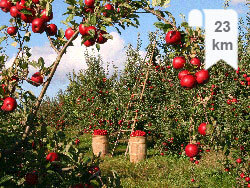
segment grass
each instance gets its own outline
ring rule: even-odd
[[[172,156],[168,155],[162,156],[158,154],[158,152],[153,149],[149,149],[147,159],[137,164],[130,163],[129,156],[125,157],[124,154],[126,149],[126,145],[122,145],[117,148],[115,157],[107,156],[101,161],[100,165],[101,173],[104,178],[112,176],[114,171],[118,177],[118,185],[114,187],[135,188],[193,188],[227,188],[236,187],[236,177],[229,172],[225,172],[222,164],[220,164],[220,159],[222,159],[223,155],[211,151],[211,152],[202,157],[199,164],[191,163],[187,157],[183,156]],[[87,150],[86,155],[91,156],[91,135],[85,135],[80,137],[80,143],[79,148]],[[196,181],[191,182],[191,178]]]

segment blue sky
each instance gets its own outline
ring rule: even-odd
[[[137,34],[140,33],[143,43],[142,48],[147,47],[147,35],[149,31],[154,31],[155,29],[153,23],[157,21],[156,17],[150,14],[140,14],[140,24],[139,28],[130,27],[125,30],[120,29],[122,33],[121,36],[118,36],[114,28],[108,28],[108,32],[112,32],[116,37],[113,42],[110,42],[110,50],[115,49],[112,56],[108,53],[109,57],[104,60],[111,61],[117,61],[119,57],[125,54],[121,55],[125,46],[130,43],[135,46],[137,39]],[[181,23],[180,13],[184,14],[187,20],[189,11],[193,9],[222,9],[224,0],[171,0],[170,6],[166,10],[172,13],[175,18],[176,18],[177,24]],[[36,55],[36,57],[41,56],[51,57],[48,61],[53,61],[54,56],[52,51],[48,49],[49,47],[46,38],[45,34],[33,34],[31,40],[31,46],[33,50]],[[54,77],[53,84],[50,86],[47,94],[52,97],[57,93],[59,89],[65,89],[68,83],[65,74],[66,74],[65,70],[63,72],[63,67],[61,67],[61,73]],[[55,23],[60,28],[66,29],[66,26],[60,23],[62,19],[66,18],[62,16],[68,5],[61,0],[54,0],[53,5],[54,18],[51,23]],[[231,6],[229,7],[237,11],[240,17],[245,18],[246,12],[248,11],[248,7],[243,4],[244,0],[232,0]],[[8,20],[10,18],[9,14],[6,14],[1,11],[0,16],[0,25],[9,25]],[[14,46],[9,46],[7,49],[7,56],[13,57],[17,50]],[[39,93],[41,88],[35,88],[31,85],[25,84],[24,87],[25,89],[32,90],[37,96]],[[67,69],[70,63],[71,58],[68,54],[68,56],[65,60],[65,64],[64,69]],[[104,56],[107,55],[107,49],[106,52],[103,48],[103,53],[100,53]],[[72,50],[74,57],[78,55],[75,50]],[[79,56],[83,54],[79,51],[78,50]],[[72,67],[79,67],[76,65]],[[106,49],[106,46],[102,47]],[[125,57],[121,57],[121,59]],[[76,60],[80,60],[80,58]]]

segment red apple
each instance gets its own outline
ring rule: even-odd
[[[240,175],[241,178],[244,178],[245,176],[244,172],[243,174],[242,172]]]
[[[35,13],[34,10],[30,9],[25,9],[31,11],[32,13],[32,15],[25,14],[21,13],[21,19],[26,23],[32,23],[33,19],[34,21],[34,17]]]
[[[200,67],[201,63],[199,58],[196,57],[190,60],[190,62],[191,64],[195,66]]]
[[[38,184],[38,175],[37,174],[33,172],[34,173],[27,173],[25,177],[25,179],[26,183],[30,185],[34,185]]]
[[[75,141],[75,143],[77,146],[80,142],[81,141],[77,138]]]
[[[179,80],[181,80],[185,75],[189,75],[191,73],[187,70],[182,70],[184,71],[180,71],[178,75]]]
[[[35,33],[40,33],[44,32],[45,28],[45,23],[43,19],[39,18],[35,18],[32,22],[32,31]]]
[[[86,41],[85,40],[84,45],[87,47],[89,47],[94,45],[95,44],[95,40],[94,39],[90,39]]]
[[[203,69],[195,73],[196,79],[196,81],[200,84],[202,84],[208,81],[209,79],[209,72],[207,70]]]
[[[228,172],[231,170],[229,168],[225,168],[225,171]]]
[[[195,77],[192,75],[186,75],[181,79],[180,83],[182,87],[185,87],[190,89],[193,88],[196,83]]]
[[[71,28],[67,28],[69,29],[66,29],[65,34],[65,38],[66,36],[67,40],[71,40],[69,39],[74,35],[75,31]]]
[[[206,135],[206,125],[208,124],[204,123],[201,123],[198,128],[198,132],[202,135]]]
[[[248,182],[250,181],[250,177],[245,177],[245,181]]]
[[[18,27],[10,27],[7,29],[7,33],[12,36],[16,34],[18,29],[16,28]]]
[[[36,83],[33,83],[33,85],[38,86],[43,83],[43,78],[40,73],[41,72],[37,72],[33,74],[31,78],[32,81]]]
[[[31,1],[35,4],[39,4],[39,1],[41,0],[33,0]]]
[[[185,152],[188,157],[195,157],[198,153],[198,149],[197,145],[193,144],[188,144],[185,149]]]
[[[175,69],[179,69],[183,68],[186,62],[185,57],[181,56],[182,57],[175,57],[173,60],[173,66]]]
[[[53,19],[53,13],[52,11],[50,15],[46,15],[46,9],[44,9],[43,11],[42,9],[41,16],[40,18],[44,20],[46,22],[48,22]]]
[[[7,112],[11,112],[15,110],[17,106],[17,103],[15,99],[11,97],[7,97],[6,99],[5,97],[3,104],[1,108],[2,110]]]
[[[237,161],[236,162],[239,164],[243,161],[239,158],[235,160]]]
[[[237,103],[238,102],[236,98],[233,98],[232,101],[233,103]]]
[[[95,34],[96,37],[97,33],[97,32],[95,27],[93,26],[87,26],[89,27],[82,25],[84,24],[80,24],[79,27],[79,31],[81,35],[82,33],[82,36],[89,36],[90,35],[89,32],[90,30],[94,30]]]
[[[46,157],[46,160],[50,162],[57,161],[59,160],[59,157],[57,153],[53,152],[49,153]]]
[[[53,36],[56,35],[57,31],[57,26],[54,24],[49,24],[47,27],[47,31],[49,36]]]
[[[115,10],[114,9],[113,5],[109,4],[107,4],[104,6],[106,10],[111,11]],[[105,17],[109,16],[109,13],[107,12],[103,12],[103,14]]]
[[[165,40],[167,44],[179,44],[181,40],[181,33],[178,31],[169,31],[166,35]]]
[[[93,7],[95,3],[95,0],[85,0],[85,5],[88,7]]]
[[[12,6],[13,6],[11,2],[12,1],[5,0],[1,0],[0,3],[0,9],[1,7],[2,11],[7,12],[9,12]]]
[[[80,24],[79,27],[79,33],[84,36],[88,34],[87,32],[87,28],[89,27],[82,25],[84,24]]]
[[[20,10],[28,8],[25,6],[26,1],[24,0],[20,0],[22,1],[18,1],[16,4],[17,9]]]
[[[88,8],[88,7],[84,9],[86,13],[94,13],[94,8]]]
[[[104,37],[103,34],[107,34],[107,32],[102,30],[101,29],[97,38],[97,43],[102,44],[106,43],[107,42],[107,38]]]
[[[16,18],[21,16],[21,14],[17,8],[16,6],[12,6],[10,10],[10,14],[11,16]]]
[[[232,103],[231,99],[228,99],[227,102],[228,105],[232,104]]]

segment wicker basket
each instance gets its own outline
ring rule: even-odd
[[[100,157],[104,157],[108,152],[108,140],[106,135],[93,135],[92,140],[92,149],[95,156],[99,156],[99,152],[100,153]]]
[[[145,159],[146,157],[147,150],[146,145],[146,137],[142,136],[138,136],[134,137],[130,137],[129,142],[129,150],[130,158],[130,162],[136,163],[141,161]]]

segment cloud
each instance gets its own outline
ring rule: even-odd
[[[95,47],[95,46],[87,48],[81,45],[81,38],[80,36],[73,41],[73,46],[68,47],[66,54],[64,54],[58,67],[53,80],[58,81],[63,83],[66,78],[66,74],[74,70],[77,72],[82,69],[86,69],[87,65],[85,61],[85,57],[84,55],[86,50],[93,55],[101,55],[104,65],[107,65],[107,62],[110,62],[121,70],[123,67],[122,63],[125,59],[126,55],[124,47],[125,47],[125,42],[117,32],[113,32],[109,33],[113,36],[113,40],[109,40],[104,44],[101,45],[99,53]],[[43,57],[45,62],[45,66],[50,66],[56,59],[57,55],[54,51],[50,46],[48,42],[45,45],[40,47],[36,46],[31,48],[31,53],[32,55],[31,60],[37,60],[41,57]],[[6,67],[10,67],[14,59],[14,54],[13,57],[6,63]],[[32,74],[39,70],[37,70],[32,67],[30,67],[30,73]],[[112,69],[112,66],[109,67]]]
[[[246,0],[233,0],[230,2],[234,5],[236,5],[240,3],[246,3]]]
[[[73,46],[68,47],[66,54],[64,54],[53,78],[51,85],[48,90],[49,95],[53,95],[60,89],[65,89],[68,83],[68,80],[66,75],[74,70],[77,72],[82,69],[86,69],[87,65],[85,61],[85,57],[84,55],[86,50],[93,55],[101,55],[105,67],[108,61],[119,69],[117,70],[122,70],[124,67],[123,61],[124,62],[126,58],[125,47],[125,42],[123,38],[116,32],[109,33],[113,36],[113,40],[109,40],[104,44],[101,45],[99,53],[95,47],[95,46],[87,48],[81,45],[81,38],[80,36],[73,41]],[[45,62],[45,66],[50,66],[56,59],[57,55],[54,51],[50,46],[48,42],[42,46],[35,46],[31,48],[31,52],[32,56],[29,60],[37,60],[41,57],[43,57]],[[40,91],[40,87],[36,88],[29,84],[25,84],[24,89],[33,90],[37,96]],[[7,68],[11,66],[15,56],[13,53],[13,57],[5,64]],[[38,71],[36,68],[30,67],[30,77],[34,73]],[[108,67],[111,74],[114,70],[113,66]]]

